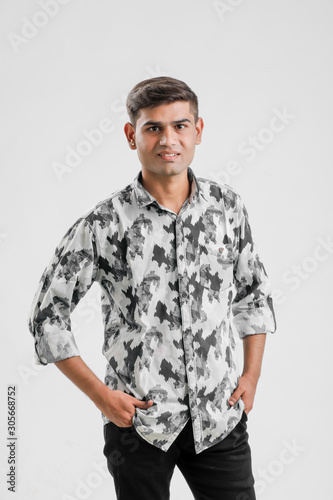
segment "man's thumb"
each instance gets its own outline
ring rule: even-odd
[[[235,405],[239,398],[241,397],[242,393],[239,387],[233,392],[233,393],[228,402],[231,406]]]
[[[151,406],[153,404],[153,400],[145,401],[136,400],[134,404],[137,407],[144,409]]]

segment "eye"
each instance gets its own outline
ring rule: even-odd
[[[157,126],[152,126],[148,128],[148,131],[150,131],[154,132],[158,130],[160,128]]]
[[[178,130],[181,130],[187,126],[184,124],[178,124],[177,123],[176,128],[178,128]]]

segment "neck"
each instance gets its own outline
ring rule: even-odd
[[[159,204],[173,211],[178,214],[185,200],[189,197],[191,188],[188,176],[188,168],[177,174],[173,175],[162,175],[148,170],[142,167],[142,185],[156,200]]]

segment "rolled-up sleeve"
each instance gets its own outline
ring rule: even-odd
[[[236,226],[235,234],[234,261],[234,284],[236,289],[236,293],[232,303],[233,320],[235,327],[241,339],[248,335],[260,333],[274,333],[276,330],[276,320],[271,293],[271,285],[264,266],[260,259],[256,246],[252,238],[252,234],[247,209],[238,195],[236,206],[237,218],[238,222]]]
[[[39,285],[34,297],[28,322],[29,329],[34,338],[35,344],[35,364],[44,365],[79,355],[79,351],[72,333],[70,315],[80,300],[89,289],[96,279],[98,271],[98,248],[93,230],[86,218],[80,218],[72,226],[63,237],[48,265],[45,269],[40,280]]]

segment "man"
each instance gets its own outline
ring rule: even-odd
[[[142,169],[131,184],[102,201],[76,221],[64,236],[42,278],[34,300],[29,327],[35,339],[36,363],[53,363],[92,399],[103,415],[105,444],[104,451],[113,478],[118,499],[160,500],[169,498],[169,485],[176,464],[180,469],[197,500],[242,500],[255,498],[246,416],[251,411],[262,362],[266,333],[275,333],[276,323],[267,275],[253,242],[246,209],[239,195],[231,187],[196,177],[190,166],[197,145],[201,142],[204,121],[198,115],[198,102],[195,93],[183,82],[169,77],[157,77],[138,83],[129,94],[126,104],[130,119],[124,129],[129,147],[137,152]],[[70,328],[70,313],[96,280],[102,287],[102,310],[105,329],[103,352],[108,362],[104,384],[97,378],[81,358]],[[244,368],[240,377],[235,362],[236,347],[232,325],[244,342]]]

